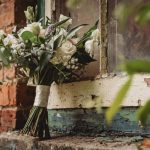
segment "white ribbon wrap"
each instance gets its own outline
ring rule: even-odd
[[[50,86],[41,85],[37,85],[36,88],[36,94],[34,104],[34,106],[47,107],[49,94],[50,92]]]

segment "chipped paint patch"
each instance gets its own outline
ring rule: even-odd
[[[111,125],[107,127],[106,122],[104,116],[105,108],[102,109],[102,113],[98,113],[95,109],[66,109],[48,110],[49,126],[51,132],[61,133],[66,134],[77,134],[94,135],[102,132],[103,131],[108,131],[123,132],[133,134],[149,134],[150,136],[150,117],[147,124],[144,128],[140,127],[138,122],[136,119],[136,113],[137,107],[128,107],[126,108],[122,108],[120,112],[118,112]],[[60,116],[57,115],[59,114]]]

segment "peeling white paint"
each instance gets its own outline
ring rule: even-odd
[[[48,109],[73,108],[85,108],[94,107],[101,104],[101,106],[105,107],[110,106],[116,94],[120,88],[125,82],[127,79],[127,77],[119,77],[118,76],[114,77],[101,79],[98,79],[94,81],[85,81],[69,83],[68,84],[56,85],[55,83],[51,86],[50,97],[48,104]],[[148,87],[144,80],[144,78],[149,78],[150,76],[150,75],[136,75],[132,84],[130,90],[127,95],[123,104],[123,106],[139,106],[139,101],[142,104],[148,99],[150,98],[150,87]]]

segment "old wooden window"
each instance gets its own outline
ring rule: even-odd
[[[89,26],[82,30],[78,33],[80,35],[92,26],[99,18],[99,12],[100,0],[86,0],[84,4],[82,5],[77,6],[77,8],[73,10],[68,10],[70,9],[66,8],[65,2],[66,4],[66,0],[45,0],[45,16],[47,16],[53,19],[54,20],[58,20],[60,14],[65,14],[63,15],[70,16],[73,20],[73,25],[71,26],[74,26],[85,23],[89,24]],[[92,79],[99,75],[100,69],[100,53],[99,51],[95,51],[95,58],[97,61],[92,63],[88,65],[82,77],[83,80],[88,79]]]
[[[138,24],[136,24],[131,17],[124,31],[120,30],[120,25],[113,15],[113,12],[119,2],[124,1],[122,0],[109,0],[108,3],[108,68],[109,72],[115,72],[115,69],[117,65],[121,63],[123,59],[136,59],[134,58],[146,59],[150,58],[150,41],[148,28],[145,28],[144,30],[140,28]]]

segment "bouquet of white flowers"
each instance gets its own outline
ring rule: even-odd
[[[77,71],[82,69],[86,65],[91,62],[96,61],[93,59],[94,55],[94,49],[97,49],[99,45],[99,31],[97,28],[98,22],[91,28],[79,39],[75,33],[88,24],[83,24],[76,27],[69,29],[72,22],[71,18],[61,15],[59,21],[53,24],[48,17],[46,23],[42,26],[41,22],[35,22],[36,15],[34,12],[32,7],[28,7],[25,13],[27,20],[27,26],[20,30],[16,31],[11,34],[7,34],[1,30],[0,33],[0,58],[5,66],[9,66],[11,64],[16,64],[25,75],[36,85],[36,95],[34,105],[31,110],[27,121],[22,131],[22,133],[40,137],[43,138],[49,138],[50,134],[49,133],[48,125],[47,108],[46,110],[50,88],[52,82],[60,83],[71,80],[79,77]]]

